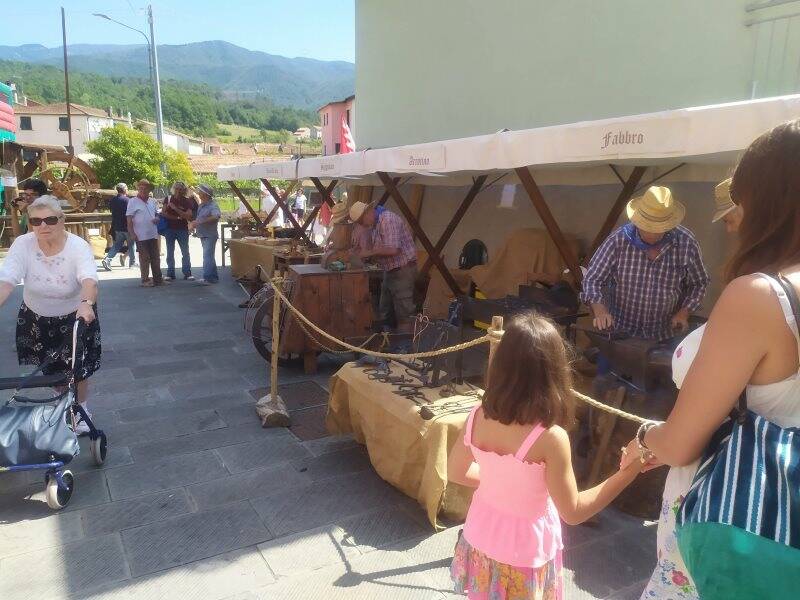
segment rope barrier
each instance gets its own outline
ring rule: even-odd
[[[631,414],[611,406],[607,405],[581,393],[573,389],[572,392],[575,397],[580,400],[593,407],[606,412],[635,422],[640,424],[652,422],[652,419],[646,419],[637,415]]]
[[[489,341],[490,336],[486,335],[473,340],[442,349],[411,354],[403,354],[379,352],[352,345],[324,331],[312,322],[296,308],[292,304],[281,291],[273,279],[268,278],[276,295],[300,321],[299,323],[308,336],[309,333],[303,325],[304,324],[309,327],[317,333],[335,344],[347,349],[343,351],[328,350],[335,353],[355,352],[392,360],[409,360],[417,358],[429,358],[463,350],[480,345]],[[597,409],[640,424],[652,421],[605,404],[573,389],[572,392],[576,398]],[[369,337],[364,344],[369,343],[378,333]],[[315,342],[320,343],[313,336],[309,335]]]
[[[456,352],[480,345],[489,341],[488,335],[449,347],[436,350],[407,354],[378,352],[355,346],[333,336],[320,328],[293,306],[272,279],[268,278],[276,295],[300,321],[331,342],[345,348],[349,351],[365,354],[379,358],[383,358],[391,360],[411,360],[421,358],[430,358]]]

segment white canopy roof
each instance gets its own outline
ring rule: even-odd
[[[304,179],[315,177],[326,180],[337,178],[369,185],[381,183],[374,173],[381,171],[397,176],[412,176],[414,182],[432,185],[468,185],[477,174],[496,174],[505,183],[517,182],[513,169],[529,166],[540,184],[617,182],[606,164],[671,168],[680,163],[687,163],[680,171],[680,180],[719,180],[741,152],[759,135],[782,122],[800,117],[800,94],[762,99],[523,130],[499,132],[494,134],[284,162],[218,168],[218,179],[225,180],[265,178]]]

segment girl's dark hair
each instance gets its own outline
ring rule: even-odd
[[[532,311],[514,316],[507,325],[503,336],[495,351],[488,373],[488,379],[482,405],[486,417],[507,425],[512,423],[523,424],[539,423],[546,428],[555,425],[567,426],[571,424],[573,410],[572,383],[572,372],[566,346],[554,322]]]
[[[747,149],[735,169],[731,186],[731,196],[734,202],[742,207],[743,218],[739,231],[739,246],[726,268],[726,278],[728,282],[740,276],[760,272],[776,273],[782,269],[800,261],[800,120],[794,120],[776,127],[756,139]]]

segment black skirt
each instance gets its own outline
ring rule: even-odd
[[[41,366],[50,356],[56,359],[43,369],[43,374],[68,374],[71,369],[72,346],[71,342],[76,313],[53,317],[40,316],[34,312],[23,302],[19,310],[16,331],[16,342],[19,365]],[[82,356],[76,357],[75,380],[80,381],[87,379],[101,366],[101,337],[99,319],[96,319],[84,329],[83,336],[84,350]],[[96,305],[94,309],[97,318]]]

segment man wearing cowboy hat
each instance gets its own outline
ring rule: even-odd
[[[741,208],[732,199],[730,192],[730,188],[732,179],[728,178],[720,183],[715,187],[715,198],[716,210],[711,222],[723,221],[726,227],[727,233],[736,233],[741,223],[743,214]]]
[[[407,332],[411,330],[411,322],[416,309],[413,298],[414,285],[417,273],[416,250],[412,234],[405,220],[388,210],[356,201],[350,208],[349,215],[352,221],[371,230],[372,236],[372,247],[368,249],[361,249],[359,254],[362,259],[372,258],[384,270],[384,274],[379,304],[379,316],[387,326],[393,311],[398,331]]]
[[[703,264],[699,245],[691,232],[680,225],[685,215],[685,207],[674,198],[667,187],[651,186],[644,195],[629,202],[627,212],[630,222],[617,230],[606,239],[593,256],[583,283],[582,300],[592,308],[595,326],[600,330],[612,329],[633,337],[660,340],[671,338],[675,329],[686,330],[689,314],[700,307],[710,279]]]

